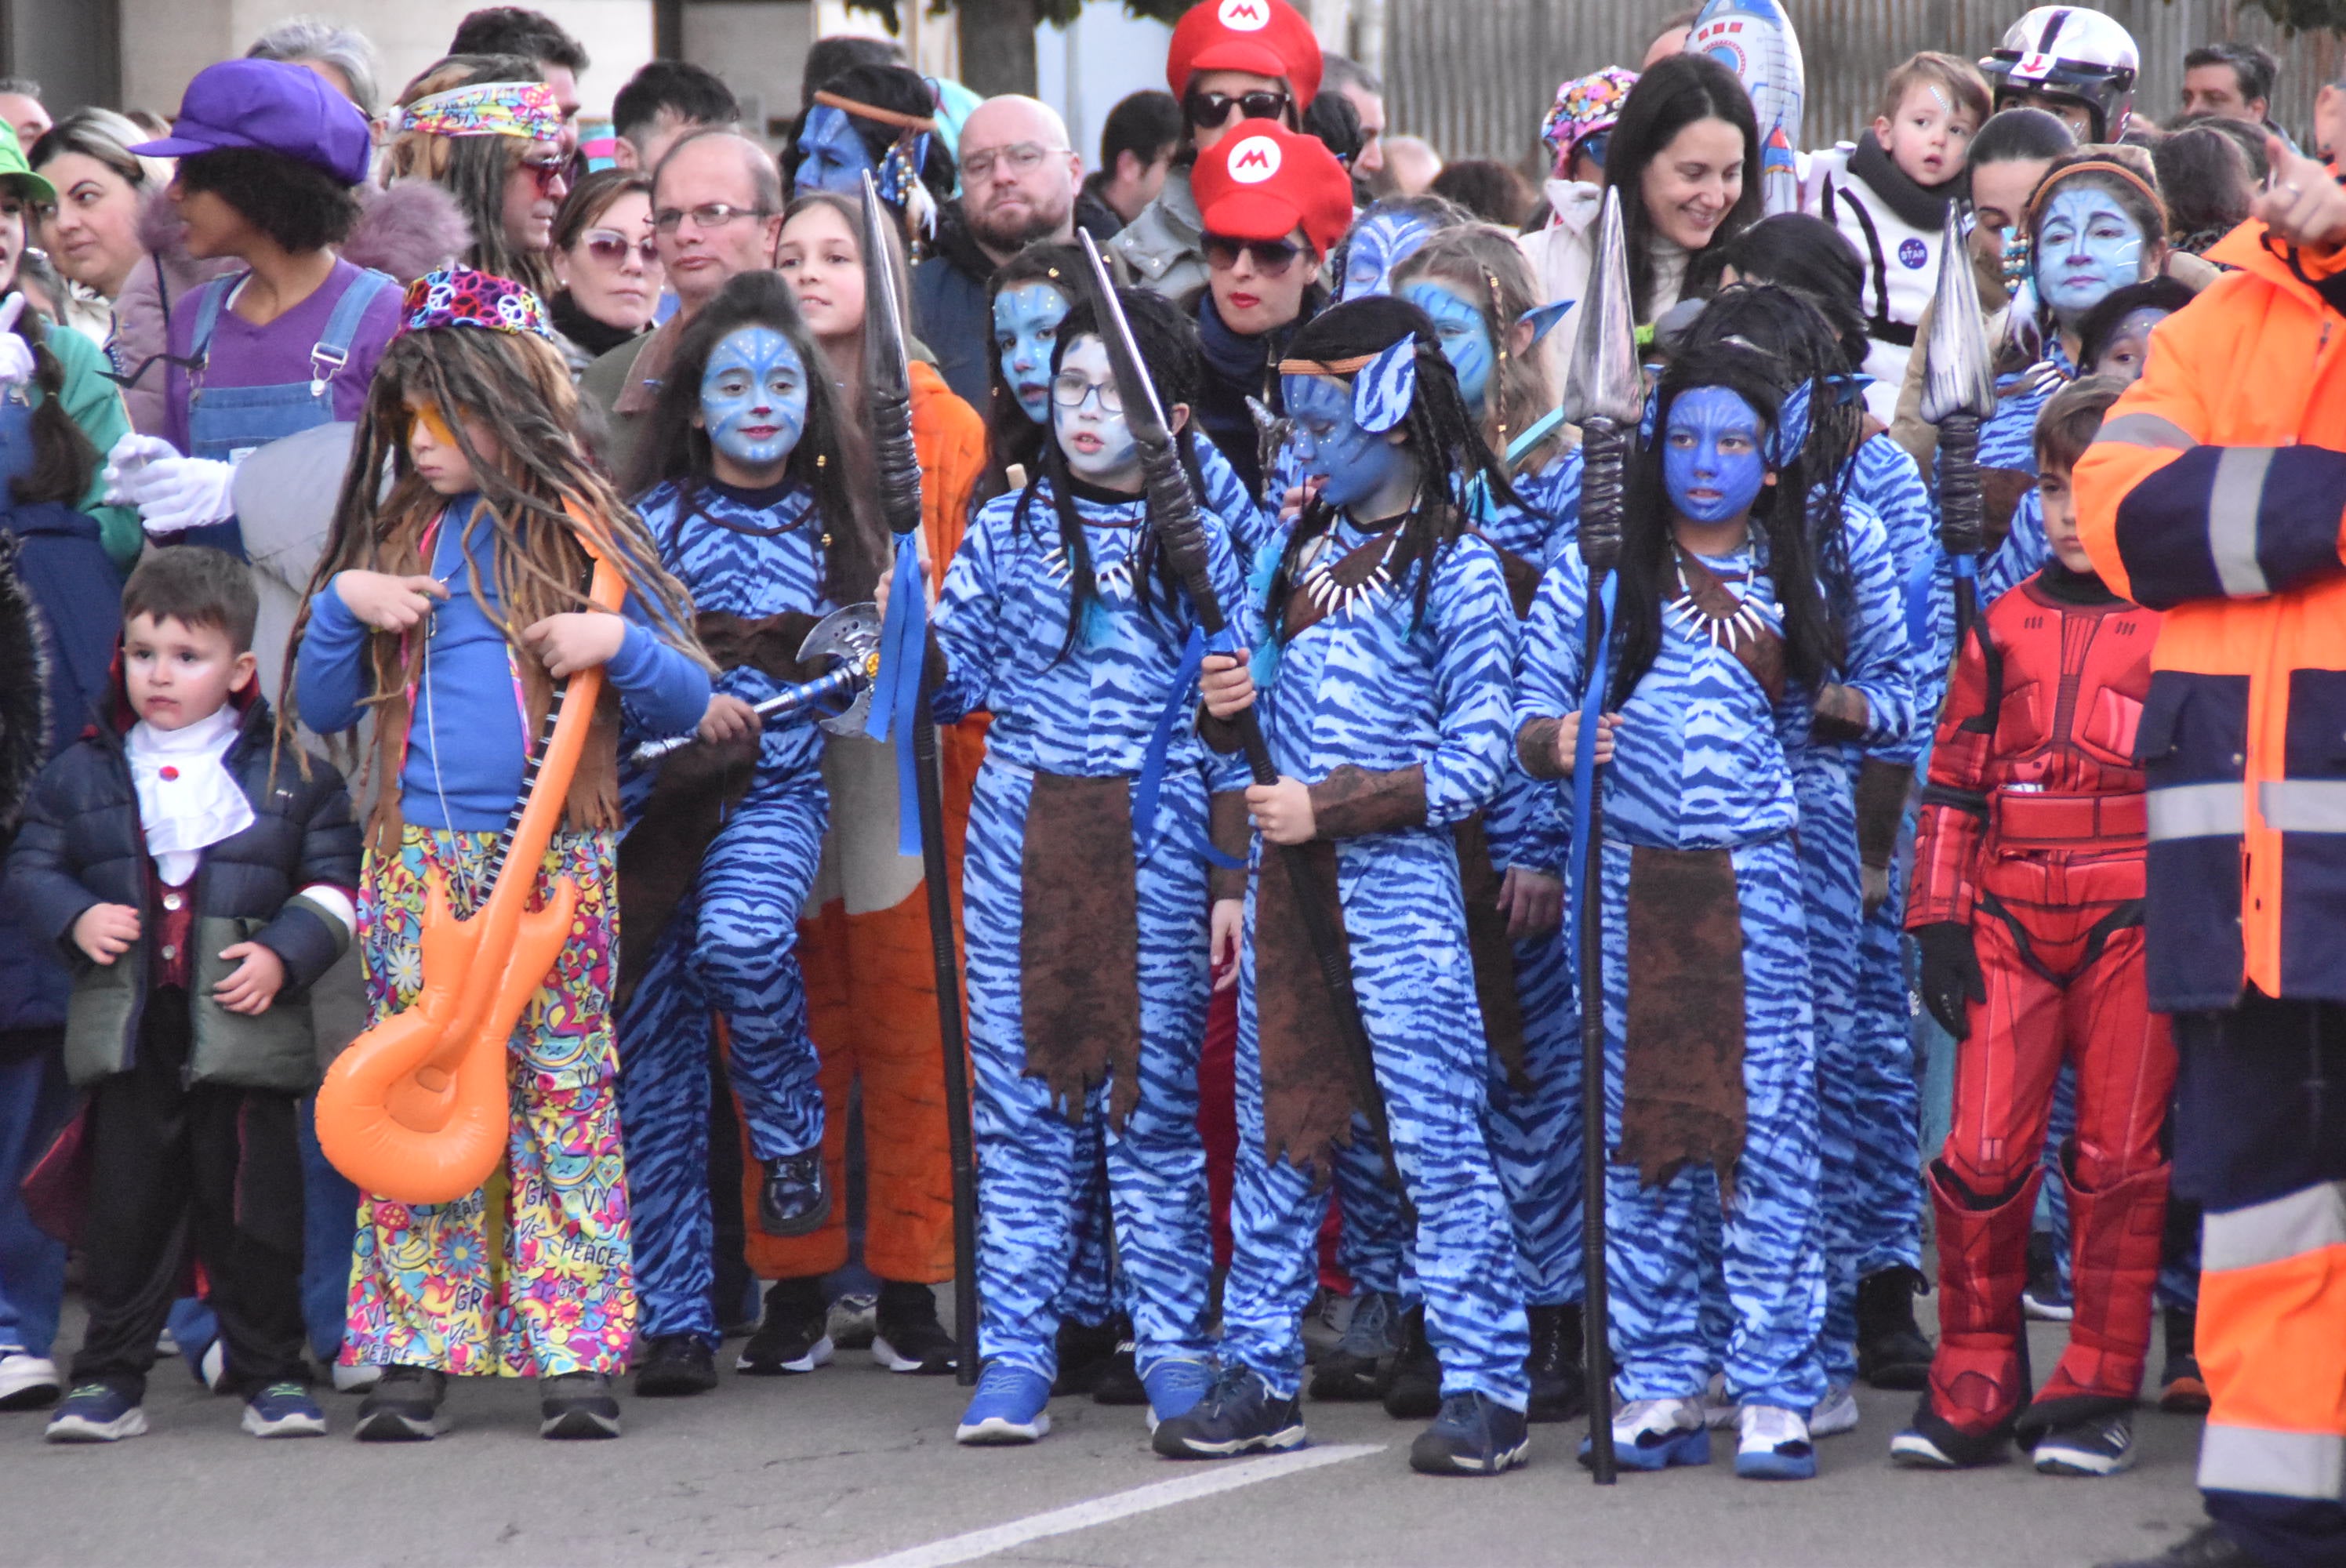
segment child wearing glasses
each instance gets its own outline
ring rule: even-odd
[[[1057,331],[1050,383],[1052,434],[1025,488],[982,508],[946,572],[934,625],[939,723],[984,708],[994,716],[972,808],[964,872],[980,1202],[978,1258],[983,1377],[955,1433],[961,1443],[1028,1443],[1047,1433],[1060,1300],[1073,1260],[1076,1203],[1089,1177],[1087,1122],[1104,1118],[1108,1192],[1151,1422],[1186,1411],[1209,1383],[1208,1189],[1197,1118],[1197,1058],[1208,1000],[1209,794],[1236,789],[1231,761],[1209,758],[1191,722],[1197,618],[1153,530],[1138,450],[1091,305],[1076,302]],[[1194,491],[1203,491],[1188,420],[1200,375],[1196,337],[1178,310],[1158,297],[1130,293],[1123,300]],[[1244,591],[1226,519],[1205,512],[1209,562],[1221,602],[1238,614]],[[1225,852],[1243,845],[1238,795],[1215,798]]]

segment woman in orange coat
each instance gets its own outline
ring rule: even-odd
[[[825,1156],[830,1190],[843,1195],[851,1089],[861,1079],[867,1193],[863,1262],[881,1280],[873,1358],[895,1372],[944,1373],[954,1369],[954,1339],[938,1322],[931,1287],[953,1277],[953,1209],[934,969],[921,861],[898,854],[895,759],[881,742],[840,738],[827,747],[824,769],[832,807],[822,869],[801,931],[801,948],[826,1115]],[[865,290],[859,209],[845,197],[810,191],[787,209],[777,259],[852,412],[860,412],[865,337]],[[769,1281],[762,1323],[736,1362],[739,1371],[766,1375],[811,1370],[831,1356],[821,1278],[849,1261],[844,1202],[819,1231],[791,1239],[767,1236],[756,1226],[758,1168],[745,1166],[746,1258],[754,1275]],[[912,423],[923,481],[923,543],[933,585],[960,545],[971,491],[986,460],[984,423],[927,362],[912,364]],[[946,728],[940,744],[945,827],[958,948],[960,865],[974,780],[984,750],[983,719]],[[899,300],[909,299],[903,253],[891,245]]]

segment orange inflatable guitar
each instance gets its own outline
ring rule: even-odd
[[[468,920],[453,917],[444,874],[427,871],[427,903],[420,943],[422,985],[413,1005],[379,1020],[347,1047],[328,1073],[316,1101],[317,1136],[328,1159],[362,1191],[410,1204],[448,1203],[479,1188],[505,1155],[510,1125],[505,1057],[510,1035],[531,996],[543,984],[570,935],[579,891],[569,878],[557,879],[540,910],[525,908],[561,812],[605,682],[600,666],[570,677],[489,873],[495,883],[486,901]],[[617,610],[624,591],[619,576],[597,553],[589,599],[597,609]]]

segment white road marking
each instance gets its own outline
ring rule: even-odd
[[[845,1566],[849,1568],[944,1568],[984,1558],[1042,1539],[1060,1535],[1215,1494],[1383,1451],[1385,1444],[1353,1444],[1310,1448],[1235,1464],[1214,1464],[1181,1477],[1129,1490]]]

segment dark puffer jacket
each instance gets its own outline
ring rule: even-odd
[[[205,850],[194,883],[189,1080],[301,1093],[315,1086],[318,1074],[308,989],[347,947],[349,933],[332,912],[297,894],[320,883],[354,895],[360,874],[361,837],[341,773],[312,756],[305,772],[290,750],[271,767],[271,727],[266,704],[254,699],[223,761],[253,805],[256,820],[245,830]],[[150,943],[159,918],[158,879],[148,853],[125,742],[128,722],[93,728],[45,768],[26,807],[0,894],[15,920],[63,952],[76,976],[66,1028],[66,1063],[70,1080],[82,1085],[130,1069],[155,962]],[[241,940],[265,944],[283,961],[287,981],[270,1007],[257,1017],[230,1013],[212,1000],[212,987],[235,967],[218,959],[219,950]],[[109,966],[92,963],[72,942],[72,928],[84,911],[101,902],[126,904],[141,911],[142,937]]]

